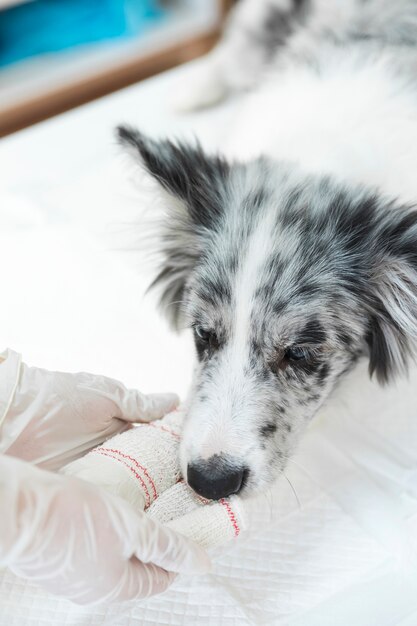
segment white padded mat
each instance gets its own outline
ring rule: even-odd
[[[287,474],[297,494],[299,503],[285,481],[279,486],[281,496],[274,526],[250,537],[242,537],[224,551],[216,554],[214,572],[204,577],[193,579],[182,577],[163,596],[108,609],[80,609],[65,601],[48,596],[34,586],[5,572],[0,579],[0,623],[5,625],[82,625],[111,624],[117,626],[152,625],[221,625],[271,624],[363,626],[400,624],[417,610],[417,581],[409,553],[417,526],[416,503],[398,488],[394,490],[389,482],[386,488],[377,473],[373,474],[334,445],[334,427],[330,428],[333,437],[329,440],[327,424],[325,420],[310,431]]]
[[[278,485],[279,499],[273,526],[266,530],[259,518],[259,532],[241,538],[214,556],[214,572],[202,578],[181,578],[161,597],[111,608],[80,608],[49,595],[5,571],[0,573],[0,626],[196,626],[245,626],[250,624],[304,626],[417,626],[417,375],[409,384],[367,397],[366,406],[374,407],[364,416],[360,390],[355,382],[349,401],[356,417],[347,419],[343,398],[339,411],[316,420],[287,471],[292,487],[284,480]],[[115,251],[126,228],[119,225],[134,214],[137,200],[129,189],[112,144],[111,126],[120,121],[130,121],[153,133],[178,133],[195,131],[204,141],[221,145],[222,135],[233,113],[233,107],[180,119],[167,112],[166,98],[182,70],[152,80],[24,132],[0,143],[0,281],[4,303],[0,309],[0,350],[7,345],[22,353],[27,362],[56,369],[95,371],[122,379],[127,384],[148,391],[172,388],[185,394],[192,366],[191,339],[173,337],[155,312],[152,301],[142,297],[149,275],[136,258]]]

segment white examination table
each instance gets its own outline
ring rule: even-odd
[[[189,69],[185,67],[137,85],[3,140],[0,145],[0,350],[7,346],[23,353],[26,362],[53,369],[84,370],[107,374],[146,391],[172,389],[184,394],[190,379],[192,352],[190,336],[173,337],[155,311],[153,299],[143,295],[152,273],[141,257],[125,249],[137,245],[133,232],[143,237],[139,221],[134,228],[130,225],[137,216],[141,193],[130,184],[136,172],[119,154],[111,130],[119,122],[130,122],[151,134],[198,135],[205,145],[220,146],[236,104],[182,118],[171,113],[168,102],[179,76]],[[180,577],[163,596],[112,608],[79,608],[47,594],[6,571],[0,572],[0,626],[149,626],[245,626],[251,624],[306,626],[417,626],[417,400],[399,388],[370,415],[346,420],[342,414],[317,420],[305,438],[295,461],[287,471],[298,494],[299,504],[290,489],[285,487],[275,526],[248,539],[243,537],[216,555],[212,574],[194,579]]]

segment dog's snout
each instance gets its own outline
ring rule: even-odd
[[[216,500],[236,494],[242,489],[248,470],[243,467],[237,467],[221,457],[216,455],[205,461],[201,460],[188,465],[187,470],[187,481],[194,491],[205,498]]]

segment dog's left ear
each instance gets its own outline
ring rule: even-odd
[[[212,156],[205,153],[200,144],[196,141],[194,145],[166,140],[153,140],[137,130],[127,126],[119,126],[116,131],[120,143],[134,152],[150,175],[154,177],[161,186],[169,194],[185,203],[190,218],[197,228],[211,228],[222,213],[224,184],[229,174],[230,167],[226,160],[216,155]]]
[[[158,286],[161,292],[160,305],[173,326],[178,328],[180,324],[181,308],[186,282],[199,259],[202,250],[211,232],[219,227],[225,202],[225,191],[230,169],[228,164],[223,158],[206,154],[197,142],[193,145],[165,140],[153,140],[137,130],[126,126],[121,126],[116,129],[119,143],[126,147],[156,181],[165,193],[166,215],[164,220],[159,244],[163,259],[159,274],[150,287]]]
[[[369,247],[373,260],[371,264],[369,301],[370,317],[367,339],[370,359],[370,372],[375,374],[380,382],[385,383],[396,375],[407,371],[409,360],[417,358],[417,212],[407,207],[394,207],[390,205],[381,211],[380,218],[376,222]]]

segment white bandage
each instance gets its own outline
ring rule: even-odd
[[[178,460],[178,450],[184,413],[178,410],[160,420],[150,423],[137,425],[125,432],[112,438],[83,457],[64,467],[62,472],[96,484],[127,501],[137,510],[145,511],[151,517],[192,539],[204,547],[215,547],[237,536],[248,527],[247,503],[236,496],[216,502],[210,502],[199,496],[182,480]]]
[[[247,528],[247,519],[242,501],[237,497],[222,499],[217,502],[208,501],[194,493],[184,481],[180,481],[162,494],[147,511],[148,515],[165,524],[180,533],[195,541],[206,548],[218,546],[236,537]]]
[[[130,502],[134,507],[142,510],[146,509],[166,490],[177,482],[180,478],[178,459],[178,450],[183,413],[176,411],[155,422],[136,425],[127,431],[108,440],[82,458],[71,463],[62,469],[63,473],[76,476],[99,485]]]

